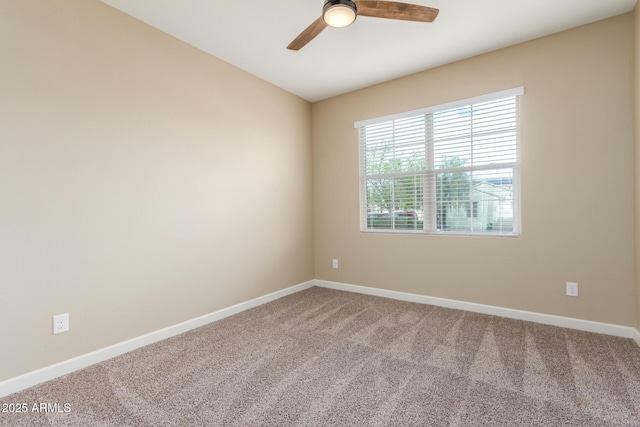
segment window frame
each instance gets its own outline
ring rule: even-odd
[[[359,144],[360,232],[375,233],[443,235],[457,235],[485,237],[520,237],[522,233],[520,202],[520,159],[521,155],[520,142],[520,98],[524,93],[524,86],[510,89],[400,113],[355,122],[353,126],[359,130]],[[434,159],[433,114],[507,98],[515,98],[516,107],[515,126],[515,161],[503,162],[484,165],[473,165],[447,169],[437,169]],[[512,170],[511,187],[512,195],[513,227],[511,232],[498,231],[493,232],[487,230],[479,231],[438,229],[436,207],[436,175],[444,173],[457,172],[465,173],[492,170],[508,169]],[[366,157],[363,153],[364,143],[360,130],[365,127],[418,116],[425,116],[425,167],[419,172],[399,172],[376,175],[366,175]],[[369,226],[369,215],[367,207],[367,180],[376,179],[393,179],[422,175],[422,194],[433,194],[433,197],[422,197],[423,217],[423,229],[395,228],[395,211],[391,216],[392,228],[377,228]],[[471,218],[477,218],[477,202],[471,200]]]

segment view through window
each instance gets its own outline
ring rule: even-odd
[[[518,103],[523,87],[393,116],[355,123],[360,130],[361,230],[366,231],[388,231],[514,236],[520,233],[519,208],[519,181]]]

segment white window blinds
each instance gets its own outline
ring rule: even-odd
[[[497,235],[508,236],[520,235],[519,211],[518,97],[524,93],[523,87],[438,106],[356,123],[360,131],[361,230],[366,231]]]

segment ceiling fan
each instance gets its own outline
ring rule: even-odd
[[[420,22],[431,22],[437,17],[439,10],[434,8],[406,3],[391,1],[339,0],[325,0],[322,15],[311,24],[288,45],[286,49],[298,50],[306,45],[328,26],[338,28],[345,27],[353,23],[358,15],[364,16]]]

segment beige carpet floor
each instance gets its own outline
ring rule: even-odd
[[[640,348],[631,340],[485,315],[320,288],[312,288],[1,399],[1,404],[28,403],[28,413],[0,413],[1,426],[317,426],[640,426]],[[58,403],[61,412],[31,412],[34,403]]]

